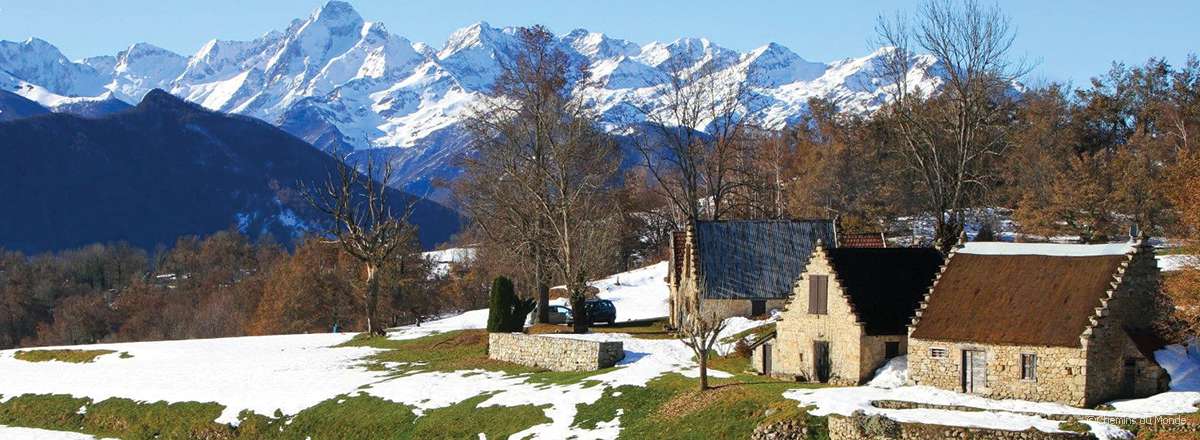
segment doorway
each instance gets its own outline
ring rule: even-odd
[[[978,350],[963,350],[962,360],[963,360],[962,378],[963,392],[967,393],[978,394],[983,393],[986,387],[986,378],[987,370],[986,355],[984,351]]]
[[[830,346],[828,341],[814,341],[813,350],[814,374],[817,382],[825,383],[830,379],[831,373],[831,365]]]
[[[770,375],[772,371],[772,343],[764,343],[762,346],[763,351],[762,360],[762,371],[764,375]]]

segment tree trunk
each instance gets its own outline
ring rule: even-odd
[[[549,319],[549,288],[544,269],[544,264],[541,247],[540,245],[535,245],[535,266],[534,270],[535,274],[536,294],[536,312],[535,323],[548,323]]]
[[[365,302],[366,314],[366,330],[369,335],[385,335],[386,333],[376,320],[379,294],[379,281],[377,275],[377,268],[371,264],[367,264],[366,269],[367,273]]]
[[[571,296],[571,305],[573,317],[573,332],[578,334],[587,333],[590,322],[590,318],[587,314],[585,303],[586,303],[583,288],[573,288]]]
[[[699,364],[700,390],[703,391],[709,389],[707,371],[707,366],[708,356],[707,352],[706,352],[698,356]]]

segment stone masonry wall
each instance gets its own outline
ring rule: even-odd
[[[874,377],[874,372],[885,364],[888,359],[886,356],[886,342],[899,342],[898,355],[904,355],[907,351],[908,339],[906,335],[882,335],[876,336],[864,335],[861,339],[860,348],[860,363],[864,381],[868,381]]]
[[[1143,397],[1165,391],[1166,375],[1165,371],[1143,355],[1128,336],[1126,329],[1138,329],[1146,331],[1152,327],[1155,319],[1167,311],[1161,310],[1160,274],[1152,247],[1143,244],[1132,257],[1121,276],[1121,283],[1115,290],[1090,333],[1083,339],[1088,348],[1088,381],[1085,404],[1089,406],[1119,398]],[[1133,390],[1124,389],[1125,366],[1127,360],[1134,360],[1135,385]]]
[[[864,331],[859,324],[829,263],[823,248],[818,247],[793,289],[793,294],[776,325],[777,337],[773,345],[773,375],[796,377],[802,380],[815,380],[813,347],[814,341],[828,341],[830,349],[831,377],[830,383],[857,384],[869,378],[875,365],[867,367],[862,364],[860,351]],[[809,279],[811,275],[829,275],[827,314],[820,315],[808,313]]]
[[[1012,431],[967,427],[961,427],[913,423],[901,423],[882,416],[867,416],[857,413],[851,417],[832,415],[828,417],[829,439],[834,440],[883,440],[970,439],[1035,440],[1077,440],[1096,439],[1094,435],[1068,432],[1058,432],[1050,433],[1031,429],[1023,431]]]
[[[1087,360],[1084,349],[1065,347],[1046,347],[980,344],[924,340],[911,337],[908,342],[908,372],[910,384],[930,386],[955,391],[962,391],[962,363],[964,350],[984,350],[987,363],[986,382],[980,395],[992,398],[1008,398],[1039,401],[1049,401],[1082,407],[1085,403],[1086,372]],[[1035,380],[1021,379],[1021,354],[1036,354]],[[942,358],[933,358],[930,351],[934,348],[946,349],[946,356]]]
[[[518,333],[489,333],[488,358],[534,367],[543,368],[555,371],[592,371],[613,366],[624,357],[623,344],[619,341],[595,341],[537,335],[529,335]]]

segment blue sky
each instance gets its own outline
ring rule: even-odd
[[[350,0],[367,21],[383,21],[392,32],[439,47],[453,30],[483,19],[495,26],[544,24],[560,34],[581,27],[641,43],[654,40],[667,41],[683,36],[704,36],[725,47],[744,51],[775,40],[810,60],[827,61],[870,53],[875,16],[916,8],[918,1],[846,0],[804,1],[760,0],[689,1],[575,0],[546,1],[428,0]],[[269,30],[283,28],[294,18],[305,17],[325,0],[118,0],[0,0],[0,40],[23,40],[34,35],[55,44],[71,59],[100,54],[113,54],[132,43],[146,41],[187,55],[193,52],[209,39],[251,39]],[[1114,60],[1138,64],[1152,56],[1163,57],[1178,65],[1189,53],[1200,51],[1200,1],[1158,0],[1147,2],[1098,0],[1008,0],[999,2],[1018,27],[1017,51],[1039,62],[1031,81],[1072,81],[1078,86],[1107,69]]]

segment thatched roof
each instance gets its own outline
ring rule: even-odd
[[[868,335],[901,335],[906,333],[906,327],[915,310],[928,290],[943,261],[941,253],[931,248],[834,248],[826,251],[839,283],[849,298],[859,321],[864,323],[864,329]]]
[[[1119,267],[1128,258],[1119,251],[1131,249],[1128,245],[1103,247],[1076,245],[1035,246],[989,243],[958,252],[949,259],[911,336],[920,339],[1003,344],[1080,347],[1080,337],[1089,324],[1089,320],[1110,288]],[[1021,253],[1037,251],[1042,255]]]
[[[835,242],[833,222],[825,220],[747,220],[743,221],[700,221],[695,224],[695,249],[702,296],[709,299],[785,299],[790,296],[793,285],[808,262],[818,240],[828,244]]]

